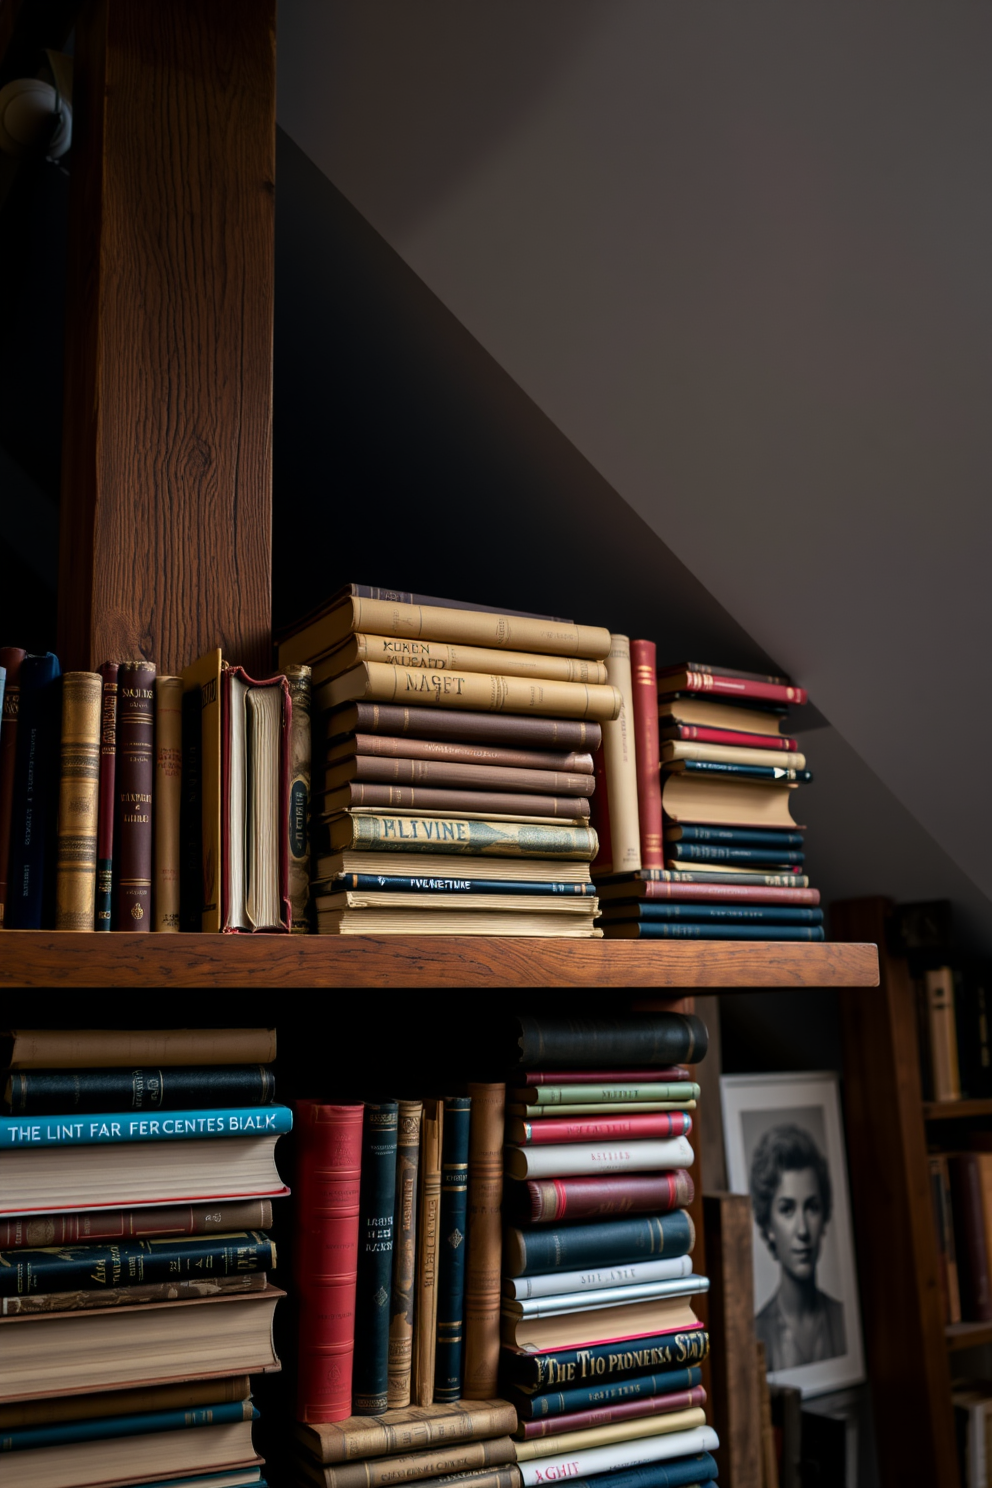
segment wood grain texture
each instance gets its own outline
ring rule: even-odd
[[[313,937],[116,933],[102,938],[68,932],[5,932],[0,986],[84,987],[140,984],[182,987],[506,987],[731,988],[867,987],[876,984],[877,966],[876,946],[742,942],[643,945],[636,942],[442,936]]]
[[[914,997],[906,962],[884,950],[888,904],[880,898],[833,905],[832,933],[856,941],[871,937],[880,945],[880,986],[874,991],[841,994],[845,1078],[844,1085],[847,1136],[863,1321],[876,1424],[881,1482],[888,1488],[919,1482],[942,1488],[958,1488],[958,1474],[945,1337],[930,1196]]]
[[[272,339],[274,276],[275,0],[178,0],[166,6],[129,4],[124,0],[87,0],[77,23],[74,104],[75,125],[69,235],[59,641],[64,666],[85,669],[105,661],[145,657],[172,674],[213,645],[260,676],[270,664]]]
[[[714,1425],[722,1444],[716,1454],[723,1488],[762,1488],[762,1433],[760,1387],[756,1367],[751,1206],[748,1196],[722,1192],[704,1194],[703,1211],[708,1274],[710,1278],[709,1314]]]

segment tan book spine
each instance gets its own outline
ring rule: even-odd
[[[405,1408],[410,1403],[415,1309],[417,1208],[423,1102],[401,1100],[399,1104],[397,1152],[394,1251],[388,1355],[387,1409]]]
[[[436,1445],[509,1435],[516,1428],[517,1416],[513,1406],[498,1398],[482,1402],[457,1402],[441,1405],[413,1406],[388,1411],[379,1418],[351,1417],[339,1422],[298,1424],[293,1428],[297,1438],[309,1455],[325,1465],[398,1455],[427,1449]]]
[[[771,751],[766,749],[709,744],[686,741],[664,742],[661,747],[661,760],[691,760],[759,765],[765,767],[803,769],[807,766],[804,753],[791,751]]]
[[[476,1440],[438,1446],[428,1451],[378,1458],[323,1468],[325,1488],[393,1488],[393,1485],[462,1473],[480,1473],[482,1469],[516,1462],[515,1446],[508,1436],[491,1440]]]
[[[546,769],[526,769],[425,759],[356,755],[325,771],[324,790],[329,791],[351,782],[414,785],[482,791],[528,792],[542,795],[588,797],[594,786],[594,776]]]
[[[274,1028],[224,1028],[208,1029],[127,1030],[123,1029],[21,1029],[13,1031],[10,1069],[44,1068],[113,1068],[167,1065],[184,1066],[269,1063],[276,1058],[276,1032]]]
[[[629,638],[616,634],[611,636],[611,647],[607,664],[610,681],[620,693],[623,702],[617,714],[603,724],[603,746],[606,790],[609,816],[612,873],[640,870],[641,858],[634,729],[632,706],[632,682]]]
[[[610,720],[619,717],[623,700],[615,686],[543,681],[481,673],[426,671],[374,662],[363,662],[317,689],[314,700],[316,712],[322,712],[348,701],[367,700],[393,704],[517,714],[532,713],[585,720]]]
[[[153,806],[154,821],[153,872],[153,928],[157,931],[178,932],[180,928],[179,905],[180,881],[180,811],[182,776],[182,677],[158,674],[154,684],[155,727],[154,760],[155,764]]]
[[[932,1077],[935,1101],[955,1101],[961,1099],[961,1091],[955,1013],[954,977],[951,967],[942,967],[925,971],[925,985],[929,1022]]]
[[[516,1456],[518,1463],[547,1457],[555,1457],[621,1442],[689,1430],[706,1424],[705,1410],[701,1407],[690,1407],[661,1415],[611,1423],[603,1426],[537,1438],[516,1443]]]
[[[543,680],[581,683],[606,684],[607,670],[604,662],[575,657],[543,655],[472,646],[451,645],[441,641],[413,640],[383,636],[356,634],[314,667],[315,681],[318,685],[340,674],[358,662],[367,661],[427,670],[478,672]]]
[[[702,780],[676,774],[665,778],[662,793],[663,810],[674,823],[785,828],[791,830],[802,829],[792,816],[789,809],[795,787],[788,784]],[[714,865],[706,864],[706,871],[712,871]]]
[[[66,1422],[173,1409],[183,1410],[250,1399],[250,1380],[247,1375],[166,1385],[134,1387],[74,1396],[61,1396],[21,1402],[0,1404],[0,1431],[28,1428]]]
[[[56,881],[56,930],[88,931],[94,930],[99,792],[100,738],[102,698],[102,680],[97,673],[71,672],[64,675],[61,747],[61,764]]]
[[[433,1405],[437,1313],[438,1240],[441,1188],[441,1146],[443,1115],[443,1099],[425,1100],[421,1127],[420,1188],[418,1223],[418,1247],[416,1261],[416,1291],[411,1392],[417,1406]]]
[[[258,1273],[198,1280],[178,1280],[173,1282],[143,1283],[123,1287],[48,1293],[36,1293],[0,1299],[0,1316],[31,1315],[64,1311],[85,1311],[97,1308],[150,1304],[227,1294],[264,1291],[267,1285],[267,1273]]]
[[[504,1083],[469,1083],[467,1089],[472,1102],[470,1129],[467,1252],[464,1312],[465,1324],[464,1399],[490,1399],[496,1394],[500,1349],[500,1303],[501,1293],[503,1158],[506,1088]]]
[[[311,789],[311,717],[312,683],[311,669],[303,664],[287,667],[286,674],[291,698],[289,836],[289,894],[291,905],[291,931],[295,934],[309,934],[310,851],[309,824]]]
[[[184,693],[199,689],[201,702],[200,771],[202,876],[201,904],[201,930],[204,934],[221,932],[221,702],[220,678],[223,665],[221,651],[215,648],[184,669],[182,676]]]

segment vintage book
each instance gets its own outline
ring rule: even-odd
[[[605,920],[639,920],[647,922],[665,922],[682,921],[700,924],[719,922],[739,924],[749,923],[786,925],[790,924],[823,925],[823,911],[818,908],[772,905],[710,904],[679,904],[645,901],[639,901],[628,904],[609,904],[602,910]]]
[[[3,646],[0,650],[0,664],[5,670],[6,676],[0,720],[0,929],[4,923],[4,906],[7,898],[8,864],[13,803],[14,779],[20,696],[20,668],[27,654],[22,648]]]
[[[4,1435],[4,1450],[17,1452],[30,1451],[36,1448],[179,1430],[254,1420],[258,1415],[250,1401],[244,1400],[188,1410],[177,1409],[65,1422],[39,1428],[16,1430]],[[20,1465],[28,1464],[28,1459],[19,1457],[14,1460]]]
[[[636,640],[630,644],[631,683],[630,699],[633,724],[637,779],[637,795],[640,841],[640,867],[662,867],[662,822],[659,771],[659,726],[657,700],[656,645],[652,641]]]
[[[306,1422],[333,1422],[346,1419],[351,1413],[360,1202],[361,1151],[364,1108],[360,1105],[331,1105],[305,1099],[296,1103],[296,1116],[299,1150],[297,1173],[297,1229],[295,1279],[301,1302],[298,1363],[297,1419]]]
[[[314,690],[314,708],[319,714],[351,701],[372,701],[401,706],[440,707],[502,713],[532,713],[584,720],[609,720],[618,716],[621,706],[620,694],[613,685],[542,681],[496,674],[464,672],[433,672],[375,662],[363,662]]]
[[[201,906],[203,898],[203,864],[202,849],[203,827],[202,778],[201,699],[199,688],[185,689],[185,677],[182,699],[182,766],[180,824],[180,922],[182,931],[195,934],[201,930]]]
[[[382,766],[393,760],[429,762],[438,767],[456,765],[497,770],[551,771],[557,774],[593,776],[592,754],[587,751],[568,751],[536,748],[517,748],[481,743],[457,743],[443,739],[394,737],[361,732],[345,735],[326,748],[325,760],[328,767],[355,757],[367,771],[374,759]],[[587,779],[581,794],[591,794],[592,783]]]
[[[95,1067],[176,1066],[271,1063],[276,1057],[276,1028],[232,1028],[140,1030],[120,1029],[15,1029],[7,1036],[10,1041],[3,1063],[10,1069],[89,1069]]]
[[[191,1205],[39,1215],[0,1221],[0,1249],[73,1245],[139,1237],[220,1234],[249,1229],[266,1230],[272,1225],[272,1205],[269,1199],[253,1199],[202,1206]]]
[[[790,813],[793,786],[786,783],[745,782],[728,779],[714,780],[673,774],[665,779],[662,790],[663,810],[674,821],[761,827],[770,826],[794,829],[797,825]]]
[[[688,1136],[692,1129],[692,1118],[682,1110],[655,1114],[609,1116],[605,1118],[585,1117],[571,1119],[559,1115],[544,1119],[523,1120],[511,1117],[506,1126],[506,1141],[519,1144],[576,1143],[593,1141],[662,1139]]]
[[[626,636],[612,635],[608,662],[609,678],[621,697],[621,706],[611,719],[607,717],[603,727],[603,758],[607,809],[610,826],[610,859],[606,862],[602,851],[596,861],[597,868],[603,872],[624,872],[641,868],[640,834],[637,797],[638,789],[634,723],[631,705],[631,670],[630,643]]]
[[[579,1066],[593,1055],[598,1063],[652,1065],[694,1064],[705,1056],[709,1036],[704,1023],[694,1014],[661,1013],[636,1015],[624,1018],[571,1018],[525,1015],[518,1016],[520,1061],[523,1066]]]
[[[0,1297],[0,1315],[9,1316],[48,1313],[142,1304],[151,1304],[225,1294],[264,1291],[269,1283],[264,1270],[252,1273],[157,1282],[144,1282],[117,1286]]]
[[[772,829],[754,829],[713,826],[683,825],[671,825],[665,828],[664,836],[666,843],[694,843],[702,845],[737,847],[769,847],[785,849],[802,849],[805,837],[801,831],[784,831]]]
[[[115,776],[115,877],[113,926],[116,930],[149,931],[153,928],[152,911],[154,743],[154,694],[155,666],[143,661],[120,663],[118,674],[117,754]]]
[[[580,886],[585,890],[591,888],[588,861],[560,860],[549,862],[529,858],[519,859],[465,855],[446,855],[440,852],[419,853],[414,864],[422,875],[430,877],[486,882],[500,880],[508,884],[522,885],[560,883],[570,887]],[[401,882],[407,881],[407,874],[395,875],[395,868],[411,868],[412,863],[383,856],[381,852],[362,849],[341,851],[319,857],[315,864],[315,880],[318,885],[330,884],[355,874],[377,878],[386,877]]]
[[[443,1444],[424,1451],[328,1466],[307,1463],[311,1479],[325,1488],[389,1488],[408,1482],[451,1481],[454,1488],[498,1488],[504,1481],[509,1485],[520,1482],[515,1472],[503,1480],[497,1474],[487,1475],[484,1470],[517,1462],[516,1446],[509,1436],[483,1440],[469,1440]]]
[[[522,911],[559,915],[563,914],[592,920],[597,911],[597,901],[589,896],[540,893],[452,894],[448,892],[433,892],[425,888],[407,893],[368,891],[345,891],[324,895],[317,894],[314,903],[318,915],[349,910],[379,910],[389,912],[406,909],[440,910],[453,913],[487,911],[507,912]]]
[[[806,690],[788,683],[770,682],[705,671],[695,671],[684,665],[677,668],[667,668],[658,673],[658,689],[660,699],[673,692],[692,692],[715,698],[734,697],[751,702],[764,702],[790,706],[801,705],[807,702]]]
[[[705,1411],[698,1405],[633,1421],[622,1420],[561,1433],[557,1432],[518,1443],[516,1453],[518,1462],[533,1462],[623,1442],[647,1440],[705,1425]]]
[[[565,1296],[589,1294],[593,1299],[600,1298],[604,1292],[662,1282],[667,1282],[690,1276],[692,1272],[690,1256],[684,1255],[670,1258],[629,1263],[624,1265],[569,1271],[555,1271],[528,1277],[507,1278],[502,1285],[503,1296],[517,1302],[540,1298],[554,1300]]]
[[[659,699],[659,726],[662,730],[677,724],[693,725],[751,732],[773,737],[781,737],[783,721],[780,710],[760,707],[748,707],[737,700],[725,698],[718,702],[698,696],[664,697]]]
[[[491,1399],[496,1393],[499,1356],[499,1318],[501,1285],[503,1153],[506,1089],[503,1083],[470,1083],[467,1088],[471,1103],[468,1183],[468,1227],[464,1301],[465,1337],[462,1394],[467,1399]]]
[[[962,1318],[967,1321],[992,1322],[992,1271],[988,1238],[986,1196],[981,1159],[992,1160],[992,1154],[967,1153],[951,1154],[948,1159],[952,1202],[954,1232],[957,1250]]]
[[[267,1107],[250,1107],[177,1110],[168,1115],[136,1115],[129,1111],[81,1115],[81,1119],[71,1119],[78,1114],[32,1117],[0,1116],[0,1153],[12,1149],[46,1150],[95,1144],[166,1143],[223,1136],[233,1139],[244,1136],[284,1134],[292,1129],[292,1114],[286,1106],[271,1105]]]
[[[0,1296],[10,1297],[80,1288],[95,1289],[194,1277],[206,1271],[221,1277],[271,1270],[276,1264],[275,1246],[261,1230],[225,1236],[139,1240],[68,1247],[28,1248],[0,1252]]]
[[[518,1389],[530,1394],[573,1388],[607,1379],[613,1381],[656,1371],[700,1364],[709,1352],[709,1336],[705,1329],[695,1327],[631,1340],[613,1340],[581,1349],[564,1348],[546,1352],[531,1353],[515,1348],[508,1349],[504,1356],[507,1379]]]
[[[330,712],[324,721],[326,739],[333,740],[354,733],[363,733],[399,739],[438,740],[530,750],[577,751],[595,752],[601,745],[602,729],[598,722],[564,719],[502,715],[490,713],[356,702]]]
[[[352,1406],[355,1415],[381,1415],[388,1407],[388,1356],[398,1129],[398,1102],[394,1101],[365,1102],[362,1143],[357,1293],[355,1308],[355,1355]]]
[[[251,1383],[248,1375],[227,1377],[75,1395],[65,1395],[6,1404],[0,1402],[0,1432],[41,1427],[49,1425],[163,1410],[184,1410],[250,1399]]]
[[[55,875],[50,871],[55,859],[58,764],[60,729],[61,682],[58,659],[52,654],[26,656],[21,664],[14,778],[10,825],[7,892],[3,925],[10,929],[37,929],[50,926],[54,915]],[[46,871],[51,890],[46,887]]]
[[[956,1023],[954,974],[951,968],[946,966],[927,970],[924,974],[929,1026],[929,1042],[934,1100],[949,1101],[959,1100],[962,1094],[959,1065]]]
[[[553,1108],[578,1104],[639,1104],[662,1101],[696,1100],[699,1095],[699,1085],[689,1079],[668,1081],[636,1081],[633,1077],[604,1083],[546,1084],[536,1087],[525,1086],[511,1089],[508,1096],[511,1101]],[[546,1114],[556,1114],[553,1109]]]
[[[438,1243],[437,1324],[434,1402],[443,1403],[461,1398],[464,1349],[465,1270],[468,1196],[468,1172],[471,1097],[446,1097],[444,1101],[442,1156]]]
[[[288,836],[291,706],[288,683],[283,675],[257,682],[238,667],[225,667],[221,675],[221,720],[222,800],[221,823],[221,928],[226,931],[289,931],[290,925]]]
[[[161,1110],[208,1106],[241,1106],[270,1104],[275,1098],[275,1078],[265,1066],[222,1065],[214,1067],[109,1069],[12,1071],[5,1085],[5,1099],[13,1115],[134,1110]]]
[[[415,1331],[411,1391],[416,1407],[431,1407],[434,1401],[437,1325],[442,1143],[444,1106],[442,1099],[425,1099],[421,1130],[420,1184],[417,1228],[416,1283],[414,1318]]]
[[[658,1281],[622,1284],[601,1288],[528,1298],[504,1298],[500,1313],[504,1319],[543,1319],[589,1312],[603,1312],[640,1303],[683,1298],[706,1292],[709,1286],[708,1279],[691,1273],[685,1276]],[[587,1325],[590,1330],[598,1326],[591,1320]]]
[[[804,854],[801,850],[770,847],[750,847],[678,841],[666,844],[666,859],[677,866],[684,862],[740,864],[747,867],[762,866],[794,865],[804,863]]]
[[[507,1176],[519,1180],[530,1178],[563,1177],[579,1174],[611,1174],[633,1172],[652,1172],[691,1166],[694,1160],[693,1150],[684,1135],[663,1140],[639,1140],[622,1143],[572,1143],[541,1146],[508,1147],[505,1154],[505,1168]]]
[[[543,1456],[519,1463],[524,1488],[568,1477],[581,1479],[587,1475],[608,1474],[613,1467],[623,1467],[673,1458],[684,1458],[687,1454],[718,1449],[719,1442],[715,1430],[703,1424],[681,1430],[572,1451],[566,1449],[558,1454]]]
[[[603,932],[594,924],[592,911],[584,917],[566,913],[540,912],[508,911],[502,903],[498,912],[473,910],[463,903],[450,913],[442,909],[402,909],[317,912],[318,933],[339,935],[393,934],[513,936],[563,936],[575,938],[600,938]]]
[[[436,606],[410,605],[351,597],[343,600],[340,604],[281,642],[278,653],[280,668],[290,663],[310,662],[327,654],[354,632],[412,640],[431,640],[459,644],[599,660],[609,655],[609,633],[600,628],[477,611],[452,609]]]
[[[445,897],[446,903],[453,897],[466,896],[470,900],[497,896],[514,899],[525,897],[530,901],[534,898],[587,901],[596,898],[595,887],[590,883],[546,882],[425,876],[421,877],[348,873],[324,882],[324,898],[347,895],[347,907],[360,907],[363,903],[383,905],[391,895],[403,904],[413,895],[431,894]]]
[[[549,1086],[556,1087],[564,1084],[593,1085],[610,1082],[619,1083],[643,1081],[648,1083],[683,1082],[691,1078],[687,1066],[671,1065],[666,1067],[607,1069],[598,1068],[547,1070],[524,1069],[515,1073],[516,1085],[531,1087]]]
[[[610,1488],[681,1488],[685,1485],[701,1485],[716,1480],[718,1469],[716,1461],[708,1452],[696,1453],[670,1461],[654,1461],[627,1469],[610,1471]],[[590,1478],[578,1478],[577,1482],[581,1488],[589,1488]]]
[[[552,1223],[563,1219],[578,1220],[613,1214],[663,1214],[672,1209],[685,1207],[692,1202],[694,1191],[692,1179],[685,1170],[675,1170],[652,1175],[628,1174],[605,1178],[578,1176],[561,1179],[527,1180],[511,1187],[507,1196],[512,1198],[511,1212],[524,1214],[534,1224]]]
[[[685,863],[669,858],[669,868],[680,878],[684,877],[680,870],[688,869],[694,878],[700,877],[696,870],[701,870],[704,881],[712,883],[728,882],[765,883],[771,877],[787,886],[808,886],[808,879],[803,873],[802,865],[786,863],[780,863],[773,866],[760,864],[749,866],[743,863],[714,861],[699,863]]]
[[[603,934],[609,938],[632,938],[659,939],[692,938],[771,941],[824,941],[826,936],[822,926],[804,926],[727,924],[648,921],[603,921]]]
[[[533,794],[543,796],[565,796],[590,797],[595,782],[590,774],[539,769],[524,769],[484,764],[466,764],[426,759],[357,755],[328,769],[324,778],[324,789],[329,791],[353,781],[399,785],[414,785],[493,793]]]
[[[182,771],[182,711],[183,679],[178,676],[158,675],[154,683],[154,788],[153,923],[156,931],[178,932],[180,928],[180,826]]]
[[[425,670],[474,672],[527,678],[535,680],[603,684],[608,679],[604,662],[565,656],[540,654],[452,644],[428,640],[414,640],[365,634],[354,634],[340,646],[323,657],[313,668],[315,688],[361,662],[373,662]]]
[[[314,1461],[327,1465],[379,1458],[393,1459],[398,1456],[441,1446],[505,1436],[516,1429],[516,1411],[504,1400],[494,1398],[487,1401],[465,1401],[392,1410],[377,1418],[355,1417],[330,1425],[295,1425],[295,1437]]]
[[[123,1436],[112,1435],[96,1440],[54,1444],[16,1453],[19,1488],[76,1488],[80,1484],[100,1484],[112,1488],[127,1488],[137,1480],[149,1484],[152,1473],[162,1483],[162,1473],[175,1483],[178,1475],[196,1471],[200,1482],[210,1482],[202,1474],[233,1469],[240,1465],[250,1468],[262,1462],[252,1447],[250,1418],[240,1423],[198,1424],[191,1420],[189,1428]]]
[[[690,904],[704,904],[708,902],[783,905],[791,904],[810,907],[820,905],[820,891],[798,885],[794,887],[756,883],[739,883],[732,876],[729,881],[702,883],[644,882],[598,885],[597,896],[606,904],[629,902],[674,902]]]
[[[566,1415],[584,1413],[595,1410],[611,1411],[621,1406],[643,1405],[655,1398],[665,1399],[673,1394],[692,1391],[701,1385],[702,1371],[697,1365],[629,1378],[615,1383],[605,1379],[575,1388],[532,1395],[513,1390],[511,1394],[522,1428],[525,1423],[551,1422]]]
[[[289,760],[288,847],[289,894],[291,910],[291,929],[293,933],[309,933],[308,912],[310,868],[309,820],[311,780],[311,702],[312,684],[311,669],[303,664],[287,668],[286,676],[291,704]]]
[[[777,752],[770,758],[769,750],[693,741],[666,741],[660,748],[661,764],[663,768],[667,763],[681,761],[709,762],[719,764],[753,765],[768,768],[778,767],[799,770],[805,769],[806,757],[800,751]]]
[[[463,1471],[445,1472],[438,1476],[415,1479],[420,1488],[522,1488],[521,1471],[514,1460],[504,1464]],[[305,1457],[297,1459],[296,1465],[300,1476],[300,1488],[327,1488],[334,1483],[338,1472],[368,1471],[377,1481],[390,1482],[388,1463],[376,1462],[351,1465],[345,1469],[324,1468]],[[450,1461],[461,1459],[463,1448],[452,1447]]]
[[[432,597],[396,589],[348,583],[341,586],[321,605],[301,620],[283,628],[277,634],[277,640],[294,633],[304,624],[309,624],[334,609],[346,598],[368,599],[408,605],[439,607],[448,609],[478,611],[488,614],[508,615],[518,619],[547,620],[569,625],[574,622],[563,618],[513,610],[457,600]]]
[[[118,710],[118,662],[103,662],[99,670],[102,692],[100,743],[99,809],[95,911],[95,930],[111,931],[113,921],[113,883],[116,786],[117,720]]]
[[[989,1023],[992,1001],[991,966],[980,962],[954,969],[954,1005],[962,1096],[966,1099],[984,1099],[992,1095],[992,1028]]]
[[[382,811],[401,809],[419,813],[439,812],[454,815],[467,812],[478,817],[506,815],[516,818],[532,817],[588,823],[590,807],[588,799],[572,795],[553,796],[481,790],[441,789],[353,782],[319,796],[315,809],[322,815],[330,816],[354,807],[367,807]]]
[[[765,674],[716,665],[707,662],[688,661],[667,665],[659,671],[658,676],[667,676],[687,671],[715,674],[727,677],[784,686],[791,686],[791,679],[783,675]]]
[[[943,1305],[945,1325],[961,1322],[961,1301],[953,1218],[948,1157],[946,1153],[931,1153],[928,1158],[930,1178],[932,1211],[938,1259],[938,1277]]]
[[[394,1216],[395,1226],[388,1354],[388,1409],[407,1407],[410,1403],[414,1329],[418,1182],[423,1101],[399,1101]]]
[[[221,833],[222,781],[221,678],[223,665],[221,650],[215,649],[206,653],[182,671],[184,696],[198,693],[200,698],[200,717],[198,759],[200,810],[201,878],[200,889],[200,930],[205,933],[219,932],[221,928],[221,882],[222,838]]]
[[[701,744],[737,747],[755,751],[771,751],[787,753],[799,750],[798,739],[779,735],[770,735],[738,728],[716,728],[671,722],[660,729],[661,744],[669,742],[695,742]]]
[[[566,824],[547,826],[524,821],[495,821],[425,815],[404,816],[377,814],[364,816],[346,815],[332,821],[328,828],[331,850],[420,853],[569,860],[589,862],[596,853],[596,835],[590,828]]]
[[[7,1402],[51,1395],[56,1390],[69,1394],[122,1387],[151,1380],[163,1384],[216,1374],[269,1372],[279,1367],[272,1340],[272,1322],[276,1303],[285,1294],[275,1287],[262,1292],[226,1295],[188,1301],[47,1315],[42,1321],[29,1317],[0,1318],[0,1399]],[[67,1379],[64,1360],[69,1357],[82,1358],[86,1366]]]
[[[754,783],[789,784],[810,783],[814,778],[811,771],[789,767],[776,761],[768,765],[741,764],[724,761],[713,761],[684,758],[672,759],[663,759],[661,765],[663,779],[676,778],[699,778]]]
[[[55,929],[89,931],[94,930],[97,860],[102,682],[98,673],[72,672],[63,675],[62,688],[61,772],[59,796]]]
[[[637,874],[599,880],[599,892],[615,898],[624,894],[635,896],[642,891],[637,886],[643,883],[666,885],[737,885],[751,887],[764,887],[809,889],[809,877],[801,873],[796,865],[786,865],[771,871],[737,865],[707,863],[702,865],[678,864],[662,870],[642,870]],[[657,890],[654,897],[665,897],[665,893]]]
[[[555,1114],[563,1119],[573,1120],[588,1117],[604,1118],[610,1116],[629,1116],[676,1112],[683,1115],[694,1110],[697,1104],[695,1100],[682,1099],[678,1101],[630,1102],[570,1103],[557,1109]],[[546,1116],[549,1110],[546,1106],[513,1102],[507,1106],[508,1115],[528,1121]]]

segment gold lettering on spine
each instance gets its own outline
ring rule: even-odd
[[[90,931],[94,930],[102,695],[102,679],[96,673],[70,672],[63,678],[63,702],[56,880],[56,929]]]

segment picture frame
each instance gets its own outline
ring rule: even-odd
[[[845,1146],[841,1119],[838,1075],[832,1071],[721,1076],[721,1094],[729,1186],[732,1192],[751,1195],[754,1226],[754,1279],[756,1332],[766,1348],[770,1383],[798,1388],[808,1397],[863,1382],[865,1371]]]

